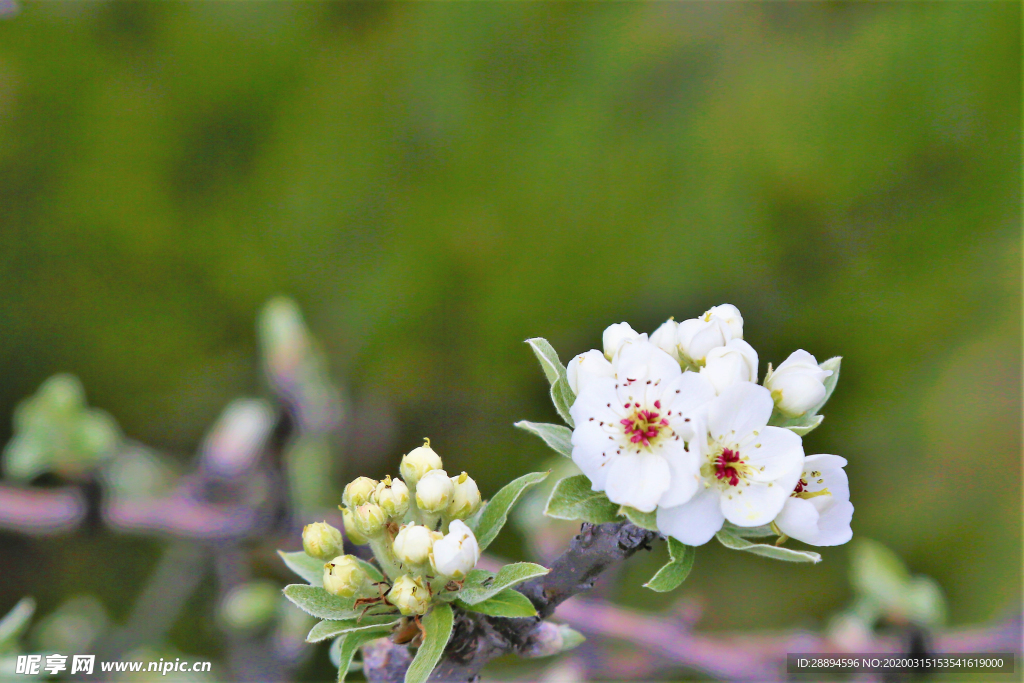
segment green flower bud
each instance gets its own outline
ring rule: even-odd
[[[343,551],[343,537],[340,531],[326,522],[309,524],[304,527],[302,537],[304,550],[306,554],[317,559],[326,560],[336,556]]]
[[[395,555],[399,561],[405,565],[424,565],[428,560],[434,541],[443,537],[440,533],[431,531],[427,526],[411,524],[402,527],[394,540],[393,547]]]
[[[351,597],[357,593],[367,580],[367,574],[352,555],[344,555],[335,558],[324,565],[323,586],[327,592],[340,597]]]
[[[378,535],[384,527],[387,521],[387,517],[381,508],[377,505],[373,503],[367,503],[355,508],[353,515],[356,529],[360,534],[368,539]]]
[[[425,439],[425,445],[415,449],[403,457],[400,467],[401,477],[410,485],[415,486],[422,477],[432,470],[438,470],[443,467],[441,459],[430,447],[429,439]]]
[[[348,484],[345,488],[342,499],[343,505],[349,508],[356,508],[368,502],[373,502],[372,497],[377,484],[376,480],[366,477],[359,477]]]
[[[409,575],[402,575],[396,579],[387,596],[388,601],[397,608],[402,614],[407,616],[424,614],[428,609],[430,597],[430,593],[421,577],[413,577]]]
[[[453,483],[444,470],[437,469],[427,472],[417,484],[416,493],[416,502],[419,508],[428,512],[440,512],[446,509],[450,503],[453,495]]]
[[[452,477],[453,494],[446,513],[450,519],[466,519],[474,514],[479,508],[481,504],[481,496],[477,484],[466,472],[462,472],[458,477]]]
[[[387,515],[393,518],[401,518],[409,508],[409,490],[405,483],[400,479],[393,480],[388,476],[376,486],[374,497],[376,502]]]
[[[342,512],[345,530],[346,535],[351,542],[357,545],[364,545],[369,542],[367,538],[358,531],[355,524],[355,518],[353,512],[348,508],[340,508]]]

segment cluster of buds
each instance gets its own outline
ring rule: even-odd
[[[407,616],[426,614],[432,597],[440,591],[456,589],[479,560],[480,550],[472,530],[465,522],[481,508],[481,496],[475,481],[465,473],[451,478],[445,471],[441,459],[426,440],[424,445],[403,456],[400,468],[401,478],[386,477],[381,481],[359,476],[344,488],[341,508],[347,538],[357,545],[368,544],[387,580],[374,584],[355,557],[342,554],[342,532],[326,523],[309,524],[303,531],[303,548],[307,555],[324,561],[323,588],[330,593],[344,597],[357,597],[362,604],[385,603]]]

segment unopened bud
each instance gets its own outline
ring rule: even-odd
[[[376,481],[367,477],[359,477],[348,484],[345,488],[342,499],[343,504],[347,507],[351,508],[355,508],[368,502],[372,502],[372,497],[377,485]]]
[[[317,559],[326,560],[336,556],[343,551],[343,537],[340,531],[326,522],[309,524],[304,527],[302,537],[304,550],[306,554]]]
[[[373,503],[367,503],[355,508],[353,513],[354,521],[356,530],[362,535],[367,538],[371,538],[379,534],[387,521],[387,517],[381,508],[377,505]]]
[[[402,614],[408,616],[425,614],[429,605],[430,593],[421,577],[413,577],[409,575],[402,575],[396,579],[387,596],[388,601],[397,608]]]
[[[433,569],[439,574],[457,579],[463,578],[476,566],[481,554],[478,543],[473,533],[466,524],[458,520],[451,522],[449,534],[434,543],[431,552],[430,559]]]
[[[401,528],[394,540],[393,547],[395,555],[404,565],[418,565],[426,563],[435,540],[442,537],[438,532],[432,532],[427,526],[411,524]]]
[[[453,494],[447,510],[448,517],[452,519],[465,519],[471,516],[479,509],[481,502],[481,496],[477,484],[467,473],[463,472],[457,477],[452,477]]]
[[[428,512],[440,512],[446,509],[450,503],[454,492],[452,482],[445,471],[440,469],[428,471],[417,484],[416,493],[416,502],[419,508]]]
[[[392,479],[388,476],[376,486],[374,497],[376,502],[387,515],[393,518],[401,518],[409,508],[409,489],[401,479]]]
[[[357,545],[363,545],[368,543],[368,539],[356,529],[354,513],[350,508],[341,508],[346,535],[351,542]]]
[[[353,556],[349,555],[338,556],[324,565],[323,586],[325,590],[333,595],[344,597],[351,597],[357,593],[366,581],[367,577],[366,573]]]
[[[425,439],[424,445],[413,450],[403,457],[400,467],[402,478],[409,484],[415,486],[422,477],[432,470],[438,470],[443,467],[441,458],[430,447],[429,439]]]

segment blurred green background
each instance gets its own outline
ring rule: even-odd
[[[565,359],[598,345],[605,325],[625,319],[641,332],[728,301],[740,307],[763,369],[801,347],[821,358],[843,355],[843,375],[822,427],[804,440],[808,452],[839,453],[849,460],[855,533],[883,541],[947,590],[952,624],[990,620],[1018,607],[1021,599],[1021,6],[993,3],[510,3],[496,4],[274,3],[35,3],[0,22],[0,416],[56,371],[79,375],[91,402],[115,415],[127,435],[185,459],[231,397],[261,392],[254,324],[262,303],[279,292],[297,299],[357,409],[336,480],[396,471],[399,456],[429,435],[451,470],[469,470],[486,494],[549,457],[541,441],[512,428],[515,420],[556,421],[544,378],[523,339],[544,335]],[[784,565],[708,545],[681,592],[706,602],[705,630],[818,625],[848,600],[846,548],[825,549],[821,566]],[[0,534],[0,613],[27,591],[39,597],[43,614],[73,591],[100,594],[117,620],[155,557],[143,541],[103,537],[66,542],[56,558],[53,543]],[[619,599],[656,610],[665,601],[638,588],[661,557],[632,562]],[[173,632],[183,651],[203,652],[212,633],[204,627]],[[522,550],[511,534],[493,547],[510,558]],[[121,556],[95,567],[100,551]],[[60,565],[91,564],[68,575]]]

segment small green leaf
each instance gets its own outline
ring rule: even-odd
[[[451,607],[447,604],[434,604],[432,609],[423,617],[422,622],[425,634],[424,639],[406,673],[405,678],[405,683],[422,683],[427,680],[442,655],[450,637],[454,621],[454,615]]]
[[[279,555],[289,569],[313,586],[322,587],[324,568],[324,562],[308,555],[304,551],[292,552],[288,552],[278,550]]]
[[[382,632],[374,630],[364,630],[360,631],[351,631],[343,634],[331,645],[332,661],[336,659],[339,670],[337,683],[344,683],[347,675],[352,669],[352,660],[359,647],[368,642],[382,637]],[[333,656],[336,651],[337,657]]]
[[[362,609],[356,609],[354,605],[356,599],[339,597],[327,593],[323,588],[301,584],[293,584],[285,587],[284,594],[295,605],[307,613],[320,619],[337,620],[343,620],[357,618],[362,614]]]
[[[643,512],[627,506],[621,506],[617,512],[621,515],[625,515],[630,522],[637,526],[653,531],[658,531],[656,523],[656,511],[648,512]]]
[[[552,346],[544,338],[532,338],[527,341],[539,361],[550,384],[552,401],[561,417],[571,427],[575,426],[568,410],[576,398],[568,384],[565,369]]]
[[[660,569],[644,586],[657,592],[667,592],[676,588],[686,579],[692,568],[695,557],[695,549],[691,546],[686,545],[673,538],[669,537],[668,544],[671,560]]]
[[[550,472],[535,472],[523,476],[511,482],[502,488],[488,503],[474,526],[470,525],[476,537],[481,551],[487,548],[497,535],[506,522],[510,510],[525,491],[544,480]]]
[[[581,644],[587,639],[579,632],[566,625],[562,624],[558,626],[563,638],[563,642],[561,651],[564,652],[573,649]]]
[[[457,600],[470,605],[474,605],[490,598],[507,588],[518,584],[529,579],[547,574],[550,570],[540,565],[526,562],[508,564],[501,568],[496,576],[486,572],[489,576],[480,577],[471,572],[457,596]]]
[[[604,493],[592,490],[590,480],[583,474],[562,479],[556,485],[549,498],[544,514],[557,519],[580,520],[597,524],[614,521],[618,516],[618,506],[610,501]]]
[[[35,601],[29,597],[24,597],[0,620],[0,652],[13,651],[20,636],[27,626],[35,610]]]
[[[372,582],[377,582],[384,581],[384,577],[379,568],[369,562],[366,561],[359,558],[355,558],[358,564],[366,573]]]
[[[725,522],[723,529],[735,536],[742,538],[761,538],[779,535],[772,529],[770,524],[754,527],[739,527],[729,522]]]
[[[400,618],[396,613],[388,615],[382,615],[366,616],[360,619],[342,620],[324,620],[315,625],[306,637],[306,643],[316,643],[349,632],[371,630],[375,630],[387,633]]]
[[[539,436],[551,448],[560,454],[568,458],[572,458],[571,430],[564,426],[558,425],[525,421],[518,421],[514,426]]]
[[[508,617],[529,617],[537,615],[537,611],[528,598],[511,588],[502,591],[486,600],[473,604],[469,604],[457,599],[455,603],[466,610],[480,613],[491,616]]]
[[[807,551],[799,551],[767,544],[755,544],[745,540],[722,528],[715,536],[726,548],[744,551],[770,558],[784,561],[817,563],[822,559],[818,553]]]

